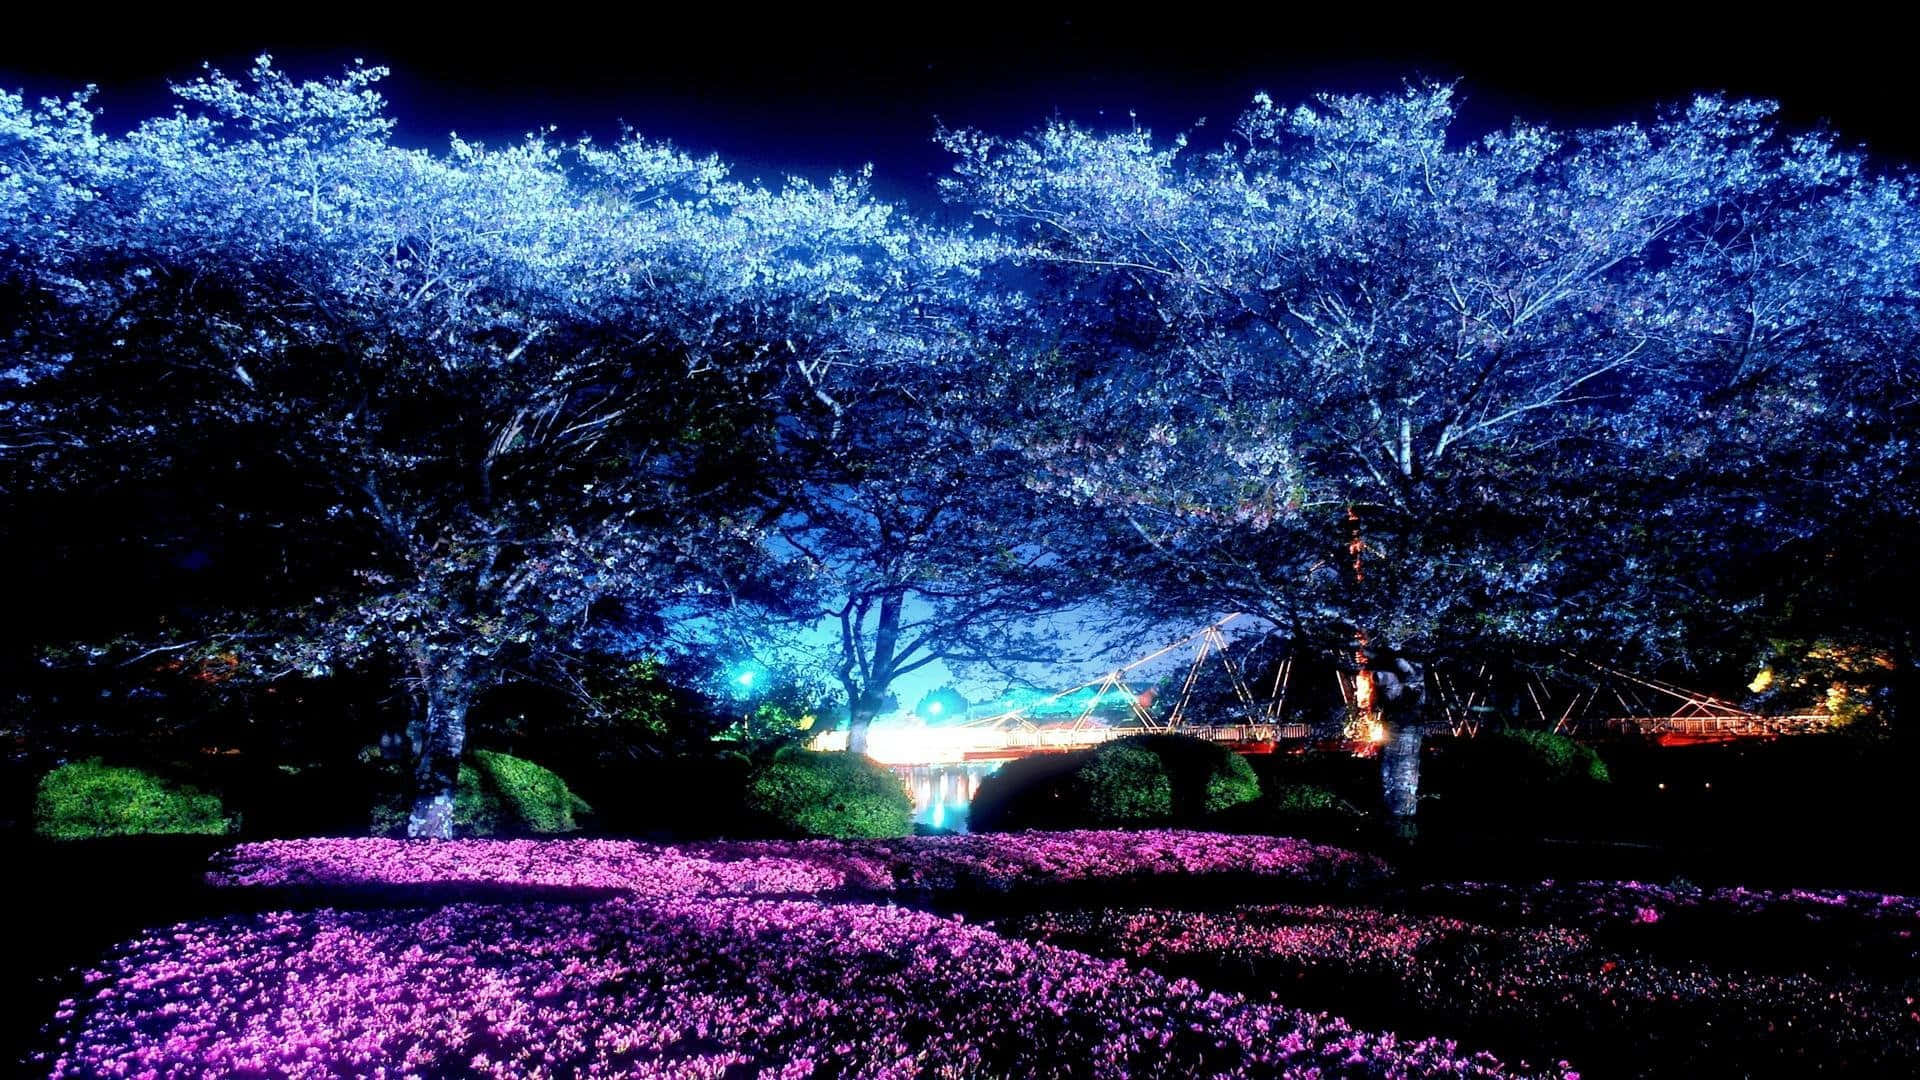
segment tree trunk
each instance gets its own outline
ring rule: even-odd
[[[894,676],[895,653],[898,643],[905,597],[895,592],[882,598],[875,630],[873,654],[868,664],[858,665],[855,655],[843,655],[843,684],[848,691],[849,709],[848,752],[862,754],[867,752],[868,732],[872,721],[887,705],[887,689]],[[853,681],[850,672],[859,665],[865,676],[859,684]]]
[[[869,729],[873,720],[879,714],[881,702],[869,695],[861,695],[855,699],[849,711],[849,735],[847,747],[850,753],[863,754],[867,752]]]
[[[1374,659],[1373,670],[1379,713],[1385,737],[1380,753],[1383,800],[1391,828],[1399,835],[1411,837],[1419,798],[1420,755],[1426,727],[1424,669],[1403,656],[1379,656]]]
[[[409,838],[452,839],[455,791],[466,738],[467,714],[474,690],[471,663],[462,653],[451,657],[430,657],[422,663],[424,707],[416,710],[411,740],[414,762],[414,795],[407,828]]]
[[[1381,777],[1385,806],[1390,819],[1410,822],[1416,814],[1420,780],[1420,756],[1424,732],[1422,725],[1385,723],[1386,739],[1381,748]]]

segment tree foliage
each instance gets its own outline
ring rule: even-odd
[[[1059,122],[1021,141],[951,134],[961,173],[949,192],[1024,235],[1053,301],[1080,316],[1054,334],[1061,425],[1048,449],[1059,491],[1106,503],[1166,565],[1157,593],[1191,585],[1204,607],[1233,602],[1344,646],[1357,629],[1429,651],[1477,637],[1662,636],[1660,599],[1630,587],[1663,518],[1691,515],[1675,468],[1710,455],[1701,420],[1734,414],[1751,423],[1757,386],[1771,407],[1811,417],[1832,400],[1809,380],[1880,349],[1878,314],[1911,304],[1912,268],[1894,237],[1913,203],[1903,183],[1866,179],[1860,162],[1821,138],[1779,134],[1765,105],[1704,97],[1652,124],[1563,134],[1524,125],[1468,143],[1451,137],[1451,89],[1437,86],[1386,98],[1332,97],[1292,110],[1260,98],[1215,153],[1157,144],[1143,131],[1100,136]],[[1809,434],[1798,418],[1782,421],[1797,439]],[[1822,245],[1838,229],[1854,242]],[[1357,538],[1364,570],[1351,572]]]
[[[88,96],[0,105],[0,554],[49,570],[26,587],[88,596],[11,633],[9,655],[174,672],[217,689],[397,670],[410,700],[414,834],[451,833],[470,705],[500,683],[558,686],[615,738],[614,760],[730,725],[797,727],[815,703],[796,694],[700,709],[635,656],[662,656],[698,680],[749,654],[738,631],[777,616],[836,630],[825,672],[844,696],[855,748],[898,677],[934,663],[1011,665],[1059,659],[1070,636],[1053,619],[1123,594],[1161,622],[1240,609],[1272,619],[1295,651],[1358,664],[1383,681],[1398,805],[1412,806],[1427,662],[1521,645],[1671,661],[1716,634],[1750,655],[1760,641],[1846,636],[1910,679],[1916,643],[1897,595],[1912,573],[1916,345],[1920,345],[1920,204],[1909,176],[1878,171],[1825,135],[1781,132],[1770,105],[1705,96],[1647,123],[1563,132],[1525,124],[1465,139],[1444,85],[1286,108],[1260,96],[1215,149],[1056,122],[1022,139],[946,132],[957,166],[945,193],[988,225],[980,234],[934,228],[872,198],[863,175],[769,187],[645,138],[412,149],[396,142],[374,67],[301,82],[262,59],[241,79],[211,71],[176,88],[181,107],[114,135],[98,129]]]
[[[935,663],[1004,675],[1063,657],[1062,636],[1049,619],[1098,594],[1104,583],[1067,561],[1032,525],[1072,511],[1051,506],[1028,482],[1026,462],[1007,434],[1023,422],[1005,353],[992,337],[998,332],[976,311],[964,340],[949,339],[939,364],[896,376],[849,397],[832,417],[833,431],[819,440],[816,463],[794,482],[777,544],[804,575],[835,644],[828,662],[843,690],[849,713],[849,748],[862,751],[868,723],[887,708],[894,680]],[[948,294],[942,303],[964,307],[970,296]],[[976,305],[990,306],[982,288]]]
[[[1069,754],[1036,756],[1010,762],[984,781],[970,811],[969,826],[981,832],[1036,827],[1119,827],[1169,823],[1204,824],[1257,802],[1261,794],[1258,778],[1245,758],[1211,741],[1178,734],[1151,734],[1114,739],[1090,749]]]
[[[1059,121],[1024,139],[950,133],[959,166],[948,193],[1021,236],[1047,306],[1029,377],[1055,396],[1036,454],[1053,491],[1106,510],[1110,526],[1087,539],[1088,550],[1122,561],[1147,604],[1187,612],[1256,611],[1326,656],[1395,657],[1412,677],[1433,658],[1527,643],[1659,660],[1680,655],[1693,614],[1733,599],[1715,586],[1724,561],[1834,521],[1811,493],[1775,489],[1769,475],[1834,453],[1852,464],[1839,475],[1905,474],[1889,368],[1905,368],[1916,298],[1912,184],[1874,173],[1826,136],[1781,133],[1766,104],[1703,97],[1650,123],[1563,133],[1524,124],[1471,141],[1456,136],[1450,87],[1412,87],[1396,97],[1326,97],[1294,109],[1260,98],[1212,153],[1137,130],[1101,135]],[[1861,392],[1877,403],[1874,434],[1826,443],[1842,404]]]
[[[83,498],[104,489],[170,490],[193,509],[185,528],[129,519],[122,547],[194,548],[220,532],[271,532],[281,573],[127,627],[116,656],[161,650],[234,652],[242,672],[265,680],[392,655],[418,680],[419,832],[442,835],[470,698],[504,669],[563,666],[609,624],[642,631],[711,606],[777,598],[761,549],[771,496],[758,465],[779,441],[776,420],[798,398],[825,400],[849,372],[911,355],[912,341],[878,316],[909,267],[942,274],[947,256],[897,225],[856,179],[770,189],[731,178],[722,165],[641,140],[562,146],[540,136],[500,149],[456,140],[444,155],[396,147],[372,67],[317,82],[296,82],[263,58],[244,80],[213,73],[176,88],[184,107],[116,139],[95,132],[85,97],[34,106],[0,97],[1,282],[14,319],[0,432],[9,497],[27,501]]]

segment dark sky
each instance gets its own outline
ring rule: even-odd
[[[1544,7],[1498,20],[1408,23],[1379,5],[1353,5],[1346,21],[1299,16],[1276,4],[1267,16],[1211,15],[1196,5],[1167,5],[1158,20],[955,9],[939,31],[914,28],[904,4],[885,14],[762,15],[745,6],[706,5],[712,17],[646,15],[623,24],[558,6],[537,26],[520,7],[509,20],[476,17],[473,26],[393,33],[396,5],[356,18],[346,7],[322,7],[331,23],[172,19],[113,23],[110,37],[97,32],[97,17],[0,43],[0,85],[41,95],[97,82],[111,127],[164,107],[166,79],[191,77],[203,59],[235,72],[262,50],[299,74],[330,73],[356,55],[395,69],[387,87],[407,142],[440,146],[449,130],[494,141],[552,123],[565,135],[613,136],[620,121],[695,151],[715,151],[751,171],[819,175],[873,161],[884,194],[925,199],[946,162],[929,140],[937,121],[1016,133],[1056,112],[1090,124],[1125,124],[1130,109],[1154,130],[1171,133],[1203,117],[1223,126],[1259,88],[1288,103],[1317,90],[1384,90],[1414,75],[1463,80],[1466,124],[1479,129],[1516,117],[1570,124],[1610,122],[1646,114],[1650,105],[1708,88],[1776,98],[1797,125],[1826,121],[1886,159],[1920,158],[1920,106],[1906,34],[1822,7],[1818,23],[1767,25],[1750,6],[1737,23],[1611,6],[1576,30],[1554,29],[1548,20],[1595,10]]]

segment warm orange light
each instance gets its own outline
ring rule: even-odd
[[[1377,744],[1386,741],[1387,734],[1383,723],[1373,722],[1368,725],[1367,736],[1369,741]]]

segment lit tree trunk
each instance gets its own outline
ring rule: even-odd
[[[1420,757],[1426,723],[1424,673],[1421,667],[1402,657],[1377,657],[1374,662],[1373,673],[1380,719],[1385,736],[1380,753],[1383,796],[1391,827],[1400,834],[1411,836],[1419,797]]]
[[[848,692],[849,712],[848,752],[866,754],[869,729],[873,720],[885,706],[887,690],[894,675],[894,667],[905,597],[898,594],[889,594],[881,599],[871,658],[862,666],[865,679],[857,684],[851,674],[858,657],[844,656],[842,682]]]
[[[454,798],[465,741],[468,709],[473,695],[472,661],[462,651],[429,648],[419,667],[423,682],[422,707],[417,708],[409,735],[414,764],[414,794],[406,832],[410,838],[449,839],[453,836]],[[452,655],[434,655],[438,652],[452,652]]]
[[[878,714],[885,700],[881,696],[855,691],[850,694],[848,751],[852,753],[863,754],[867,751],[869,729],[873,720]]]
[[[1416,816],[1423,731],[1418,724],[1398,725],[1387,723],[1386,738],[1381,749],[1381,770],[1384,800],[1390,817],[1396,819],[1410,819]]]

